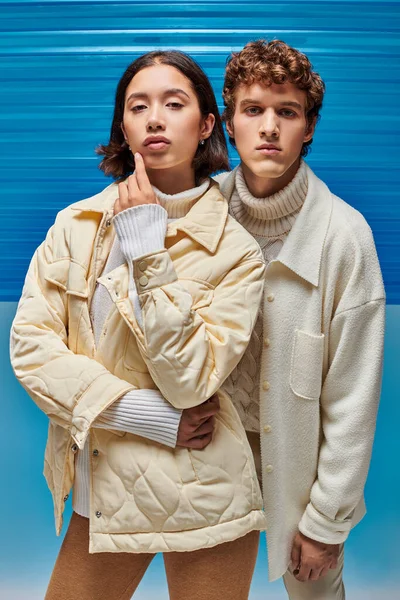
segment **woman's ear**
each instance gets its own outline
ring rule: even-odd
[[[209,113],[207,117],[203,120],[202,126],[200,131],[201,139],[206,139],[210,137],[214,128],[215,122],[215,118],[214,114],[210,113]]]
[[[120,126],[124,136],[125,141],[129,146],[129,144],[126,133],[124,127],[123,123],[122,122]]]

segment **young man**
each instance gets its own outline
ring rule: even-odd
[[[344,543],[351,529],[365,514],[363,494],[370,458],[380,391],[384,328],[385,295],[378,261],[370,228],[360,213],[334,195],[303,161],[312,140],[324,93],[324,84],[305,55],[280,41],[255,41],[231,56],[226,69],[224,87],[225,119],[227,131],[241,158],[241,164],[230,173],[218,176],[222,192],[230,202],[230,212],[259,242],[267,265],[264,299],[251,341],[245,355],[226,383],[247,432],[263,487],[264,504],[268,523],[267,535],[270,580],[283,576],[290,600],[308,599],[338,600],[345,598],[342,577]]]

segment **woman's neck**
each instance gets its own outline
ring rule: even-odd
[[[151,184],[166,195],[174,195],[196,187],[195,169],[189,169],[185,165],[185,169],[179,168],[179,164],[176,168],[168,169],[147,169],[147,173]]]

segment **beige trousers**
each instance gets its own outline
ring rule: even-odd
[[[127,553],[104,553],[88,554],[89,534],[89,520],[73,513],[67,532],[62,544],[48,587],[45,600],[130,600],[155,555],[146,553],[139,554]],[[234,541],[220,544],[214,547],[191,552],[171,552],[163,554],[170,600],[247,600],[258,552],[259,532],[254,531]]]
[[[289,600],[345,600],[345,591],[342,577],[343,573],[344,555],[344,549],[342,545],[338,561],[338,567],[334,570],[330,570],[324,577],[317,581],[299,582],[288,570],[283,577],[284,584],[288,594]],[[258,478],[261,486],[262,469],[261,471],[260,437],[258,433],[247,432],[247,436],[253,453]]]

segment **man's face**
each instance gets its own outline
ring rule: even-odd
[[[259,83],[255,83],[249,86],[242,84],[238,87],[235,93],[235,111],[232,121],[226,125],[230,136],[234,138],[243,166],[245,177],[247,172],[253,177],[272,180],[281,188],[292,179],[298,167],[303,143],[311,139],[314,131],[314,124],[308,125],[305,114],[306,102],[306,93],[290,83],[274,84],[267,87]]]

